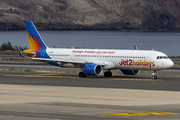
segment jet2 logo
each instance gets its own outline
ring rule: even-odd
[[[155,62],[147,62],[145,59],[144,61],[142,60],[137,61],[130,59],[124,60],[122,58],[120,63],[119,61],[119,65],[130,66],[149,66],[151,68],[153,66],[155,66]]]

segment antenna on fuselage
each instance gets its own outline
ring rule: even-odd
[[[97,43],[98,48],[96,49],[99,49],[99,44]]]

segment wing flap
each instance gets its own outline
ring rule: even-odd
[[[56,63],[60,62],[59,66],[66,64],[73,64],[79,66],[79,65],[92,64],[96,64],[100,65],[104,67],[106,64],[106,63],[99,61],[100,62],[95,61],[97,62],[85,61],[76,61],[68,60],[54,59],[38,58],[31,58],[34,60],[46,61],[46,63],[51,62],[56,62]]]

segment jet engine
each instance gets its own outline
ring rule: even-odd
[[[128,75],[136,75],[140,73],[140,70],[121,70],[123,74]]]
[[[93,64],[86,64],[85,66],[84,64],[83,71],[86,75],[98,76],[102,74],[101,73],[103,72],[103,69],[101,65]]]

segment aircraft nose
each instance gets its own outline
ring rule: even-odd
[[[174,66],[174,62],[171,60],[170,59],[167,65],[169,69],[170,68]]]

